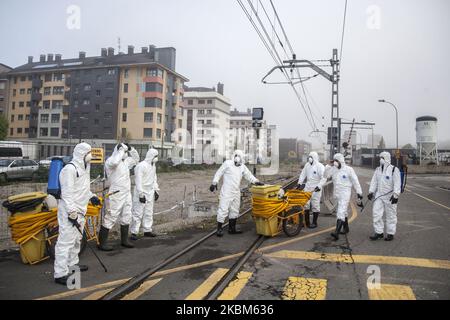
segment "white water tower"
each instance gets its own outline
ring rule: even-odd
[[[438,164],[437,139],[437,118],[430,116],[424,116],[416,118],[416,134],[417,150],[420,161],[420,164],[428,162],[433,162]]]

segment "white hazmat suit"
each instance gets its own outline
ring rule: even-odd
[[[55,248],[54,274],[54,278],[61,278],[68,275],[70,267],[77,265],[79,261],[78,253],[79,254],[82,235],[73,224],[69,220],[69,214],[74,213],[78,215],[78,222],[82,232],[84,227],[87,208],[89,201],[94,195],[90,190],[90,166],[89,162],[85,162],[85,157],[91,150],[91,146],[86,143],[80,143],[74,148],[72,161],[64,167],[60,173],[59,179],[61,188],[61,199],[59,200],[57,216],[58,216],[59,234]]]
[[[104,218],[103,225],[105,228],[110,229],[114,226],[118,218],[120,217],[120,223],[122,226],[131,224],[132,212],[132,202],[131,189],[130,170],[139,163],[139,154],[134,148],[129,149],[126,145],[122,144],[120,149],[116,146],[112,155],[105,161],[105,171],[107,176],[109,187],[109,193],[114,193],[115,191],[119,191],[109,197],[109,212],[106,213]],[[129,150],[130,156],[126,155]]]
[[[241,181],[243,177],[249,182],[254,184],[260,181],[254,177],[248,168],[244,165],[244,154],[241,150],[236,150],[233,155],[233,160],[226,160],[217,171],[213,179],[213,185],[217,185],[221,178],[223,177],[223,184],[220,193],[220,198],[217,218],[217,222],[224,223],[225,219],[227,216],[231,219],[237,219],[239,215],[241,193],[240,188]],[[234,160],[236,156],[240,158],[241,162],[240,166],[236,166]]]
[[[322,181],[322,185],[330,177],[332,178],[334,189],[334,196],[337,200],[337,219],[344,221],[348,214],[348,206],[350,201],[351,195],[351,190],[353,186],[357,194],[362,195],[362,190],[357,176],[354,170],[349,166],[345,164],[345,159],[343,155],[339,153],[334,154],[334,159],[337,160],[341,165],[340,169],[339,167],[327,165],[325,169],[324,177]]]
[[[307,162],[302,171],[299,177],[298,184],[301,185],[306,181],[304,191],[309,192],[313,192],[311,198],[308,202],[305,207],[313,212],[320,212],[320,202],[322,191],[314,192],[315,188],[318,187],[322,190],[322,181],[324,173],[324,166],[319,162],[319,158],[317,153],[313,151],[308,155],[313,159],[313,163]]]
[[[376,199],[373,204],[373,226],[376,234],[383,234],[384,232],[383,213],[386,212],[386,233],[389,235],[395,235],[397,222],[397,204],[391,204],[391,197],[398,199],[401,192],[401,178],[399,169],[391,164],[391,155],[387,152],[380,153],[380,158],[384,158],[384,164],[377,167],[372,178],[369,189],[369,195],[373,193]]]
[[[153,217],[153,212],[155,192],[159,191],[159,187],[157,181],[156,168],[154,160],[158,155],[158,151],[154,149],[151,149],[147,152],[145,160],[138,164],[135,169],[135,187],[133,195],[133,204],[132,215],[131,234],[138,235],[142,223],[144,233],[152,233]],[[141,203],[139,199],[145,197],[145,203]]]

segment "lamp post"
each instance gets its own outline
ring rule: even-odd
[[[396,106],[392,103],[384,99],[381,99],[377,101],[381,103],[386,103],[391,105],[394,109],[396,114],[396,147],[397,151],[399,149],[398,142],[398,110]],[[397,161],[398,163],[398,159],[396,157]]]
[[[162,130],[161,137],[161,158],[164,159],[164,139],[166,135],[165,130]]]

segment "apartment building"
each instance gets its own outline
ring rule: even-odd
[[[8,95],[8,82],[7,78],[6,73],[13,69],[10,67],[0,63],[0,114],[6,116]]]
[[[231,103],[230,99],[224,96],[224,85],[219,83],[217,89],[213,88],[197,87],[185,87],[184,102],[186,125],[186,129],[189,136],[186,142],[186,147],[191,154],[191,158],[196,163],[208,162],[213,163],[213,162],[220,163],[227,157],[228,147],[228,132],[230,125],[230,111]]]
[[[87,57],[85,52],[80,52],[77,59],[64,59],[58,54],[41,55],[39,61],[33,63],[33,57],[28,57],[28,63],[14,69],[8,73],[9,86],[8,118],[10,123],[9,138],[20,139],[56,140],[61,139],[98,139],[113,142],[117,140],[142,141],[151,144],[170,142],[173,131],[183,126],[183,85],[188,79],[175,72],[176,54],[175,48],[157,48],[151,45],[136,53],[133,46],[129,46],[127,52],[115,54],[113,48],[102,48],[99,56]]]

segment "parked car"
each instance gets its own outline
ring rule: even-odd
[[[62,158],[64,163],[66,164],[71,161],[72,156],[51,156],[53,157],[49,157],[43,160],[40,160],[39,162],[39,166],[48,167],[49,167],[53,158]]]
[[[171,158],[167,159],[169,160],[172,166],[176,166],[182,164],[191,164],[191,160],[183,158]]]
[[[13,160],[7,159],[0,159],[0,182],[5,182],[12,179],[32,179],[32,180],[37,178],[39,166],[38,163],[32,160],[17,159]]]

